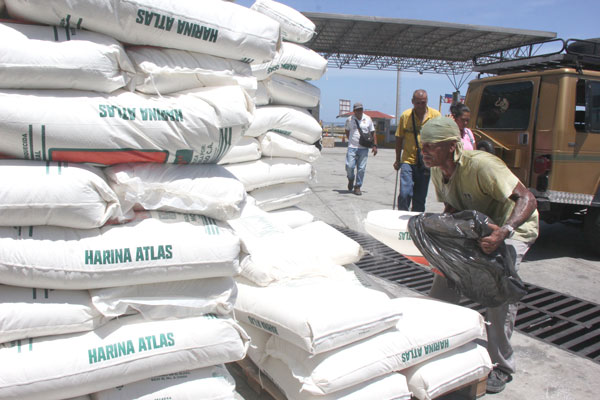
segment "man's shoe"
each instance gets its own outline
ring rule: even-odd
[[[498,393],[504,390],[507,383],[512,380],[512,376],[508,373],[505,372],[498,368],[494,368],[488,376],[487,382],[486,393]]]
[[[354,180],[352,179],[353,180],[348,179],[348,191],[352,192],[354,185]]]
[[[360,195],[358,196],[362,195],[362,193],[359,186],[355,186],[354,189],[354,194],[356,195]]]

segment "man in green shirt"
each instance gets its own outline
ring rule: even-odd
[[[497,156],[481,151],[463,151],[460,133],[455,122],[451,118],[441,117],[430,121],[422,127],[421,138],[424,164],[431,168],[431,180],[435,187],[437,198],[445,204],[444,212],[452,212],[467,210],[476,210],[488,216],[494,222],[487,224],[494,230],[490,235],[480,239],[479,244],[484,253],[489,254],[498,248],[502,242],[515,248],[517,256],[515,268],[517,268],[523,257],[538,236],[539,219],[534,196],[518,179]],[[515,373],[515,364],[512,347],[510,343],[518,305],[506,303],[500,306],[486,308],[486,318],[491,324],[487,326],[488,350],[492,362],[497,365],[488,377],[487,391],[491,393],[499,393],[512,378],[511,374]],[[444,277],[436,275],[429,296],[456,303],[460,298],[460,294],[448,286],[448,282]]]

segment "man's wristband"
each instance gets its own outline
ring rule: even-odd
[[[514,234],[515,229],[511,225],[505,224],[507,225],[502,226],[502,228],[506,229],[508,232],[507,238],[511,238]]]

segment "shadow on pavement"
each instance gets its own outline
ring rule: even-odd
[[[596,253],[586,241],[581,226],[573,224],[556,223],[552,224],[548,224],[544,222],[540,222],[540,235],[525,257],[526,260],[533,261],[565,257],[573,257],[593,261],[600,261],[600,255]]]

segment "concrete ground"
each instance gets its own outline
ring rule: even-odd
[[[363,196],[357,196],[347,191],[347,182],[344,164],[346,147],[323,148],[321,157],[314,164],[316,175],[311,186],[313,193],[300,203],[299,207],[312,213],[318,220],[364,233],[363,221],[370,210],[392,209],[395,187],[396,172],[392,167],[395,157],[393,149],[380,149],[377,156],[369,156],[366,176],[362,188]],[[591,361],[517,332],[512,339],[517,361],[517,371],[512,382],[499,394],[489,394],[483,397],[498,400],[594,400],[600,398],[600,364]],[[526,282],[574,296],[600,305],[600,256],[596,255],[585,244],[579,227],[562,224],[542,224],[540,237],[523,260],[519,272],[521,278]],[[245,400],[266,400],[271,398],[267,395],[258,395],[246,386],[242,380],[238,380],[238,391]],[[429,190],[426,206],[427,212],[440,212],[443,208],[442,204],[436,201],[433,190]],[[379,280],[380,284],[399,295],[406,290],[390,282]]]

